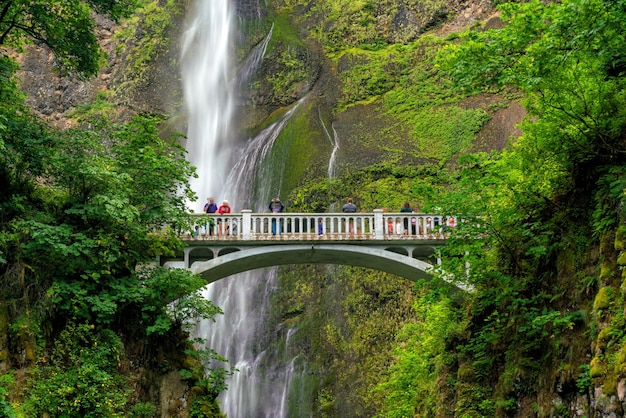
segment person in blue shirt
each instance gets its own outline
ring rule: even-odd
[[[214,201],[214,197],[208,197],[207,202],[204,206],[204,212],[208,214],[212,214],[217,212],[218,208],[218,207]],[[209,218],[208,225],[209,231],[209,235],[213,235],[213,234],[215,227],[215,221],[213,218]]]
[[[279,198],[273,198],[269,204],[269,208],[272,213],[280,213],[284,211],[285,207],[285,205],[281,202]],[[276,235],[277,230],[276,223],[276,219],[272,219],[272,235]],[[279,230],[278,233],[281,234],[283,229],[282,226],[282,222],[280,222]]]

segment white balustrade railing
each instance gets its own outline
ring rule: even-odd
[[[371,213],[320,213],[316,214],[306,213],[253,213],[249,210],[244,210],[239,214],[220,215],[214,214],[195,214],[191,215],[194,220],[194,230],[185,235],[184,239],[217,240],[304,240],[316,239],[338,240],[347,239],[370,240],[390,240],[443,238],[447,228],[455,226],[456,218],[434,214],[402,213],[386,213],[381,210],[375,210]]]

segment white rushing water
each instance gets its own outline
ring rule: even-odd
[[[330,134],[322,117],[320,108],[318,106],[318,116],[322,127],[329,141],[333,148],[329,161],[327,173],[329,179],[333,179],[336,175],[336,159],[337,153],[339,149],[339,139],[338,134],[335,129],[334,124],[331,124],[333,135]]]
[[[245,208],[265,212],[270,195],[280,193],[272,186],[279,184],[261,164],[296,107],[258,135],[243,142],[234,136],[233,114],[238,91],[254,74],[262,60],[272,32],[252,51],[237,75],[233,74],[231,60],[232,14],[230,0],[195,0],[187,21],[187,28],[183,38],[182,69],[185,99],[189,116],[186,148],[191,162],[197,167],[199,178],[192,181],[192,187],[199,197],[195,211],[201,211],[207,196],[215,196],[217,204],[227,198],[236,213]],[[294,358],[279,358],[267,348],[279,338],[286,338],[293,330],[267,330],[266,317],[271,295],[276,291],[277,269],[266,269],[232,276],[209,285],[203,292],[204,296],[222,309],[225,313],[216,317],[216,322],[202,320],[196,325],[195,336],[205,339],[208,346],[229,360],[229,365],[239,369],[227,382],[229,388],[219,396],[220,407],[227,416],[236,418],[287,417],[287,401],[294,368]],[[255,182],[264,186],[255,189]]]
[[[228,171],[228,164],[232,139],[231,135],[234,104],[234,89],[231,59],[231,48],[233,12],[230,0],[212,0],[208,1],[196,0],[188,14],[187,27],[182,40],[181,64],[183,79],[183,91],[188,113],[187,149],[190,162],[197,168],[198,179],[191,179],[191,187],[198,195],[198,201],[192,209],[200,213],[208,195],[215,195],[217,203],[226,197],[221,195]]]

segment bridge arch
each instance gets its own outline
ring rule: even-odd
[[[260,268],[292,264],[337,264],[358,266],[383,271],[400,276],[412,281],[432,278],[430,272],[433,266],[423,261],[403,255],[404,251],[399,252],[382,249],[346,244],[304,245],[291,244],[273,246],[244,248],[215,257],[205,261],[194,261],[190,267],[191,271],[202,276],[208,284],[231,275]]]

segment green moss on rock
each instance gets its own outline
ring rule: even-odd
[[[617,354],[615,358],[614,368],[614,372],[618,375],[622,376],[626,375],[626,346],[622,346]]]
[[[608,309],[613,301],[615,296],[615,292],[613,288],[606,286],[600,289],[597,294],[593,306],[595,312],[600,311]]]
[[[594,357],[590,363],[590,377],[593,378],[600,378],[606,375],[606,367],[598,357]]]
[[[615,264],[611,262],[604,262],[601,267],[600,274],[600,280],[604,283],[610,282],[615,276]]]
[[[622,224],[620,224],[615,234],[614,246],[616,250],[622,251],[626,249],[626,225]]]
[[[464,364],[460,365],[457,373],[457,377],[460,382],[473,382],[475,377],[474,374],[473,368],[468,364]]]

